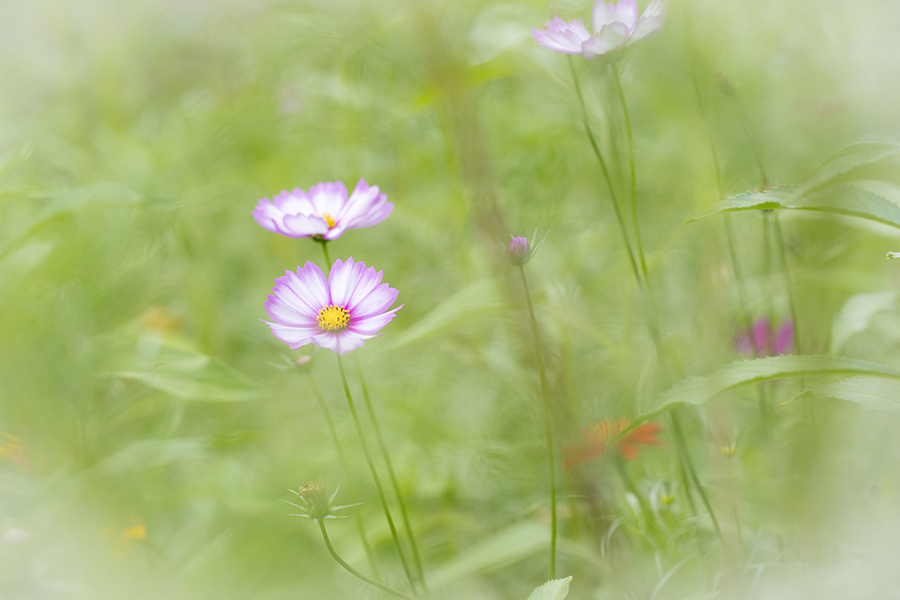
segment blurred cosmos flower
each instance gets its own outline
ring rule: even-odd
[[[656,35],[662,30],[666,15],[666,6],[664,0],[652,0],[639,19],[636,0],[623,0],[607,3],[602,0],[596,0],[593,9],[593,33],[590,33],[579,18],[568,23],[557,16],[548,23],[546,29],[532,30],[533,37],[540,44],[549,49],[568,54],[581,54],[588,60],[623,47],[627,44]]]
[[[287,501],[282,501],[305,512],[288,515],[292,517],[311,518],[315,525],[319,520],[345,518],[345,516],[333,515],[334,511],[361,505],[361,503],[348,505],[334,506],[332,503],[339,490],[339,486],[329,497],[326,488],[321,481],[315,482],[308,480],[296,491],[288,489],[303,502],[303,506]]]
[[[580,433],[586,443],[580,445],[563,448],[564,452],[570,453],[563,464],[566,471],[574,465],[602,455],[611,447],[617,450],[625,460],[637,460],[641,445],[654,445],[661,446],[665,444],[654,437],[661,431],[661,426],[656,423],[646,423],[639,425],[617,440],[611,443],[608,441],[624,430],[630,424],[630,419],[623,417],[616,420],[606,419],[591,425]]]
[[[310,343],[342,354],[363,346],[365,341],[378,336],[378,332],[394,318],[395,314],[402,306],[388,310],[397,298],[398,291],[381,282],[383,273],[351,258],[344,262],[338,260],[332,265],[328,280],[318,266],[309,261],[295,272],[286,271],[284,276],[275,279],[276,284],[264,305],[267,313],[274,322],[267,322],[275,336],[295,349]]]
[[[768,317],[761,317],[754,322],[751,332],[743,331],[736,336],[734,342],[735,348],[743,355],[762,357],[789,354],[793,351],[794,337],[794,326],[791,319],[783,320],[777,331],[774,330]]]
[[[296,187],[292,192],[283,191],[271,201],[267,198],[260,200],[252,214],[256,221],[267,230],[293,238],[313,237],[325,240],[338,239],[347,229],[368,227],[379,223],[388,217],[393,209],[393,204],[387,201],[387,194],[380,193],[379,186],[370,186],[361,178],[349,198],[343,182],[323,182],[311,188],[308,193]]]

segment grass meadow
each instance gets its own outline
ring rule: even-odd
[[[128,0],[5,0],[0,11],[0,598],[12,600],[216,599],[629,600],[872,599],[900,598],[900,439],[900,262],[884,259],[900,247],[900,4],[890,0],[670,0],[661,31],[589,59],[539,45],[532,36],[554,17],[591,23],[591,3],[581,0]],[[403,306],[377,336],[342,356],[314,342],[293,350],[269,331],[266,303],[277,278],[311,261],[328,273],[329,262],[353,258],[382,272]],[[362,177],[395,205],[388,218],[325,243],[266,231],[251,215],[259,200],[342,180],[351,192]]]

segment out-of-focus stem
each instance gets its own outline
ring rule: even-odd
[[[627,139],[630,176],[630,203],[631,215],[639,264],[643,278],[647,283],[648,277],[646,262],[643,250],[636,201],[636,181],[633,138],[629,113],[617,67],[614,61],[610,66],[618,96],[622,108],[624,125]]]
[[[322,239],[318,241],[321,244],[323,251],[325,257],[326,263],[324,271],[328,271],[331,267],[331,263],[328,252],[327,248],[328,240]]]
[[[373,478],[382,506],[388,524],[405,573],[412,589],[416,589],[415,580],[410,569],[397,532],[383,489],[382,485],[370,453],[352,397],[347,380],[340,354],[336,354],[339,369],[343,386],[348,403],[351,412],[370,472]]]
[[[346,456],[341,445],[331,413],[312,375],[308,373],[308,377],[315,397],[325,417],[330,432],[338,454],[339,461],[346,478],[347,490],[353,498],[356,496],[349,470]],[[376,577],[380,577],[380,573],[376,563],[373,551],[368,541],[365,530],[360,511],[353,511],[358,530],[371,568]]]
[[[759,170],[763,186],[768,185],[770,181],[767,174],[762,157],[758,141],[753,133],[753,127],[747,112],[736,95],[731,95],[739,112],[741,122],[752,151]]]
[[[427,591],[427,586],[418,545],[409,520],[407,508],[397,480],[393,465],[372,405],[366,384],[361,370],[357,363],[357,370],[362,388],[365,403],[370,416],[382,456],[387,466],[390,480],[396,494],[400,508],[405,531],[410,541],[413,553],[413,558],[420,584]]]
[[[699,479],[694,468],[692,461],[689,456],[687,446],[676,407],[670,413],[674,433],[679,450],[685,455],[685,464],[689,475],[711,519],[714,528],[723,546],[725,541],[717,518],[715,512]]]
[[[550,575],[551,580],[555,578],[557,527],[556,495],[554,445],[551,420],[551,410],[548,387],[542,353],[542,346],[532,301],[523,266],[519,265],[520,274],[528,307],[538,366],[544,412],[544,422],[547,447],[547,454],[549,473],[551,513]]]
[[[614,186],[605,160],[594,137],[590,124],[587,110],[580,84],[573,62],[569,56],[569,64],[582,113],[583,122],[588,139],[600,166],[608,187],[611,201],[621,232],[622,237],[634,275],[640,286],[641,278],[641,272],[639,268],[628,238],[627,230],[615,192]]]
[[[397,597],[409,600],[417,600],[414,596],[409,595],[394,589],[374,579],[370,578],[356,570],[339,556],[333,547],[329,537],[323,520],[319,520],[318,525],[323,537],[323,539],[329,552],[336,562],[354,576],[365,582]]]
[[[796,355],[801,355],[802,351],[800,343],[799,328],[797,317],[797,312],[792,290],[792,285],[784,240],[782,230],[777,213],[772,215],[776,241],[779,251],[782,268],[786,286],[790,312],[793,324],[793,329],[795,348]]]

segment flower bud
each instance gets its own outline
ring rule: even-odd
[[[334,505],[333,501],[339,490],[335,489],[333,493],[329,494],[328,489],[321,481],[306,480],[296,491],[288,490],[297,496],[303,504],[299,505],[293,502],[281,500],[303,512],[288,516],[295,517],[309,518],[315,523],[323,519],[345,518],[334,514],[337,510],[359,506],[359,504],[344,505],[340,506]]]
[[[532,253],[532,249],[525,237],[513,237],[510,241],[507,247],[507,257],[513,265],[520,266],[526,264],[530,260]]]

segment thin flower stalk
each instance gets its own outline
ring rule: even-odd
[[[691,458],[690,459],[689,452],[676,408],[670,412],[670,416],[673,430],[679,451],[683,456],[683,461],[688,474],[704,505],[709,515],[715,531],[724,547],[725,539],[714,510],[704,489],[698,477]]]
[[[773,214],[772,218],[777,246],[779,250],[783,274],[785,281],[790,312],[793,323],[793,331],[795,351],[797,355],[802,355],[802,350],[800,344],[800,337],[798,331],[798,315],[792,290],[793,288],[787,258],[786,247],[784,242],[782,229],[777,214]]]
[[[325,259],[325,266],[326,268],[330,267],[331,263],[327,247],[328,241],[323,238],[317,241],[321,244]]]
[[[616,62],[611,62],[610,67],[618,97],[623,111],[623,121],[626,134],[630,177],[630,202],[632,225],[635,237],[635,242],[639,263],[644,280],[648,281],[648,275],[645,257],[643,249],[636,203],[636,179],[633,137],[629,113]]]
[[[390,594],[397,597],[409,600],[417,600],[414,596],[404,593],[365,575],[355,569],[338,555],[334,548],[328,535],[324,520],[319,520],[318,525],[324,541],[329,552],[332,557],[337,563],[350,573],[361,580]]]
[[[351,496],[356,496],[349,470],[347,458],[342,446],[330,411],[311,373],[308,376],[315,397],[325,417],[327,425],[336,448],[340,464],[347,480],[347,489]],[[361,515],[359,511],[354,511],[354,518],[371,568],[376,577],[381,577],[375,558],[374,553],[367,537]]]
[[[610,198],[632,269],[635,278],[640,284],[641,278],[641,273],[632,248],[611,177],[605,160],[594,137],[579,80],[571,56],[568,60],[573,79],[575,89],[581,110],[583,122],[588,140],[601,168],[609,190]]]
[[[800,340],[796,306],[789,272],[783,235],[777,215],[773,219],[775,243],[779,251],[786,288],[786,292],[794,325],[794,337],[796,353],[800,355],[802,351],[799,341]],[[762,181],[761,188],[764,190],[770,187],[770,180],[766,171],[759,144],[753,130],[749,115],[736,95],[732,93],[732,99],[737,107],[745,134],[753,152]],[[763,212],[765,226],[768,227],[768,211]]]
[[[427,585],[420,553],[416,538],[412,529],[405,501],[401,492],[389,453],[374,410],[362,372],[357,363],[357,370],[365,402],[382,456],[387,466],[389,477],[400,507],[404,528],[411,545],[413,558],[419,582],[427,593]]]
[[[382,484],[370,452],[355,405],[353,401],[340,354],[336,354],[337,360],[343,386],[350,410],[364,454],[365,458],[377,490],[386,519],[403,568],[412,590],[416,589],[415,579],[410,568],[385,496]]]
[[[528,308],[533,337],[538,368],[544,411],[544,421],[547,451],[550,491],[551,525],[550,566],[550,578],[554,580],[556,571],[557,517],[556,502],[556,494],[554,444],[551,419],[551,411],[548,386],[542,353],[542,346],[532,301],[523,265],[518,265]]]

